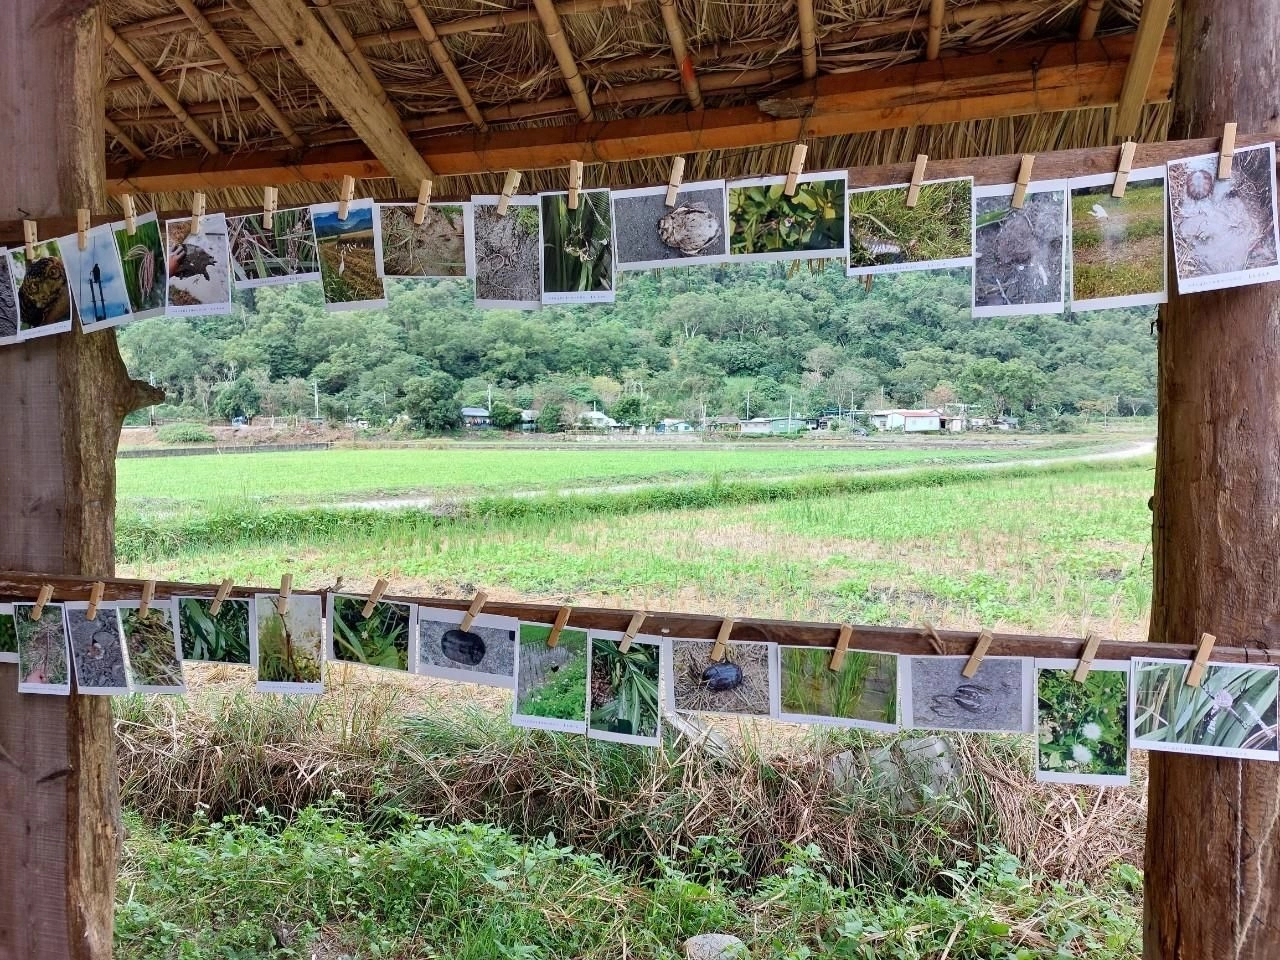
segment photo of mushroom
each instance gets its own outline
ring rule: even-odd
[[[377,204],[374,223],[377,268],[380,276],[400,278],[470,277],[475,274],[473,240],[472,207],[470,203],[435,203],[427,205],[422,225],[413,223],[417,204]]]
[[[516,649],[520,625],[517,618],[479,614],[463,629],[467,611],[420,607],[418,613],[418,672],[427,676],[510,689],[516,687]]]
[[[516,690],[511,721],[517,727],[581,734],[586,732],[588,649],[588,633],[584,630],[566,627],[560,632],[555,648],[547,645],[552,629],[550,625],[521,622],[520,627]]]
[[[97,695],[123,695],[129,692],[129,682],[119,612],[111,605],[105,602],[98,605],[93,620],[88,619],[88,602],[68,602],[66,606],[67,625],[74,666],[77,693]]]
[[[8,250],[9,267],[15,288],[18,308],[18,338],[22,340],[70,332],[75,309],[65,266],[58,241],[52,240],[34,245],[34,257],[28,262],[24,246]]]
[[[264,216],[260,213],[228,218],[227,222],[233,281],[238,289],[315,280],[320,278],[317,246],[309,207],[275,210],[269,230],[264,224]]]
[[[1133,660],[1130,699],[1130,743],[1136,748],[1159,751],[1275,761],[1280,760],[1280,747],[1277,742],[1277,699],[1280,688],[1280,670],[1274,666],[1208,662],[1203,670],[1199,687],[1186,684],[1190,664],[1184,660],[1141,658]]]
[[[310,207],[318,246],[322,284],[326,309],[336,311],[385,307],[387,302],[383,278],[378,274],[374,235],[374,204],[371,199],[350,201],[345,220],[338,218],[338,203],[315,204]]]
[[[323,622],[324,606],[322,598],[314,594],[290,594],[282,612],[279,593],[255,594],[255,611],[251,634],[251,656],[257,664],[256,691],[265,693],[320,694],[324,689],[322,671],[324,636]]]
[[[540,246],[542,253],[542,303],[547,304],[586,303],[613,303],[615,298],[610,197],[608,189],[579,190],[576,209],[569,209],[567,192],[540,193]]]
[[[839,671],[828,669],[833,651],[827,648],[783,646],[779,648],[781,686],[779,719],[789,722],[808,723],[891,732],[898,731],[898,657],[893,654],[849,650]]]
[[[118,255],[121,261],[123,281],[126,287],[134,320],[150,319],[164,313],[167,289],[166,274],[167,261],[156,214],[149,213],[135,218],[134,232],[130,234],[126,220],[112,224]]]
[[[1274,142],[1235,150],[1230,180],[1217,179],[1219,155],[1208,154],[1167,163],[1172,242],[1179,292],[1188,293],[1226,288],[1280,279],[1280,236],[1277,232],[1277,216]]]
[[[0,662],[18,663],[16,627],[12,603],[0,603]]]
[[[728,252],[728,201],[726,185],[723,180],[686,183],[681,186],[673,207],[666,206],[667,187],[650,187],[612,191],[613,223],[618,270],[639,270],[663,267],[726,262]]]
[[[969,658],[962,656],[928,656],[900,658],[903,728],[908,729],[937,729],[985,733],[1030,732],[1033,728],[1033,685],[1032,661],[1026,658],[986,657],[973,677],[967,678],[962,675]]]
[[[671,706],[678,711],[772,717],[778,713],[777,695],[779,690],[777,649],[775,645],[764,643],[726,643],[722,660],[712,661],[711,656],[715,644],[711,641],[675,639],[671,641],[666,670],[666,686]]]
[[[111,225],[105,224],[89,229],[86,234],[86,250],[80,251],[77,233],[58,239],[75,305],[84,331],[91,332],[95,329],[117,326],[133,319],[132,309],[124,279],[123,271]]]
[[[853,276],[972,266],[974,256],[974,191],[971,177],[922,182],[915,207],[907,207],[910,184],[851,189],[848,193],[849,252],[847,274]]]
[[[729,225],[729,249],[732,261],[846,258],[848,250],[847,207],[846,193],[847,174],[842,171],[799,175],[794,196],[785,195],[786,176],[780,176],[734,181],[728,187]]]
[[[1073,677],[1079,661],[1067,659],[1037,659],[1035,663],[1037,710],[1037,753],[1036,780],[1045,782],[1103,785],[1125,785],[1129,783],[1129,729],[1127,720],[1130,665],[1128,661],[1094,661],[1089,672],[1081,682]]]
[[[622,634],[617,632],[590,631],[588,670],[589,686],[588,737],[615,742],[655,746],[659,744],[661,728],[660,684],[664,669],[666,642],[660,637],[641,635],[635,637],[625,653],[621,648]]]
[[[35,605],[30,603],[14,603],[13,610],[18,668],[18,692],[63,695],[70,694],[70,660],[63,604],[46,603],[39,619],[32,621],[31,614]]]
[[[1076,312],[1158,304],[1167,302],[1165,168],[1155,167],[1132,171],[1122,198],[1112,197],[1116,176],[1108,174],[1070,179],[1071,290],[1071,309]]]
[[[497,214],[498,196],[472,196],[475,257],[475,306],[484,309],[511,309],[532,310],[541,308],[540,202],[536,196],[513,196],[504,216]]]
[[[361,596],[329,593],[326,622],[328,629],[328,656],[331,661],[354,663],[391,670],[408,671],[412,669],[412,656],[416,649],[416,607],[412,604],[380,600],[373,605],[368,616],[364,613],[369,598]]]
[[[1005,316],[1063,312],[1065,305],[1066,202],[1067,180],[1035,182],[1028,187],[1022,209],[1012,207],[1014,184],[975,187],[976,237],[973,294],[973,317]]]
[[[223,601],[216,614],[212,610],[214,599],[205,597],[178,597],[177,601],[178,613],[178,629],[183,660],[203,662],[251,665],[250,623],[253,603],[247,598],[228,598]]]
[[[191,233],[192,222],[190,217],[165,221],[167,290],[166,314],[176,316],[223,315],[231,312],[231,271],[226,217],[220,213],[203,215],[199,233]]]
[[[0,345],[18,340],[19,319],[16,288],[14,284],[8,250],[0,248]]]
[[[181,649],[176,627],[177,619],[176,602],[172,599],[153,601],[143,616],[139,601],[118,601],[114,604],[118,611],[132,691],[143,693],[185,693],[186,689],[181,659]]]

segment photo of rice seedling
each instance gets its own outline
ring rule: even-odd
[[[121,221],[112,225],[116,245],[122,268],[122,274],[134,320],[145,319],[161,315],[164,311],[167,287],[166,270],[167,260],[161,238],[158,220],[154,212],[136,218],[134,234],[129,234],[126,222]]]
[[[1063,312],[1065,303],[1064,290],[1066,239],[1066,181],[1046,181],[1032,184],[1021,209],[1012,208],[1013,185],[976,187],[976,232],[973,316],[1000,316]]]
[[[666,206],[667,187],[649,187],[612,191],[612,199],[618,270],[638,270],[669,266],[724,262],[728,253],[727,189],[724,181],[684,183],[678,194],[674,208]]]
[[[1130,712],[1132,746],[1142,749],[1249,759],[1280,760],[1280,747],[1277,742],[1277,701],[1280,672],[1276,667],[1208,662],[1198,687],[1186,685],[1190,663],[1181,660],[1134,659]]]
[[[972,678],[962,676],[968,657],[902,657],[899,668],[903,670],[903,726],[907,729],[940,729],[971,732],[1031,732],[1033,724],[1033,681],[1031,661],[1023,658],[986,657]]]
[[[1128,691],[1129,665],[1128,661],[1096,661],[1082,682],[1074,679],[1077,660],[1036,660],[1037,736],[1037,781],[1107,785],[1121,785],[1129,783]]]
[[[63,605],[50,603],[45,605],[38,620],[33,621],[30,615],[35,604],[14,604],[13,609],[15,624],[19,685],[19,692],[66,695],[70,693],[70,661]]]
[[[366,199],[351,201],[345,221],[337,217],[338,203],[312,205],[311,211],[319,255],[319,264],[325,302],[330,310],[363,309],[387,305],[383,278],[378,274],[374,235],[374,201]]]
[[[561,631],[555,648],[546,646],[552,627],[542,624],[520,623],[516,694],[513,700],[512,724],[522,727],[572,733],[585,733],[586,727],[588,652],[588,635],[586,631],[566,627]]]
[[[831,650],[822,648],[781,646],[779,650],[780,662],[780,719],[791,722],[816,723],[891,732],[898,730],[898,656],[891,654],[849,650],[839,671],[830,671]]]
[[[663,642],[657,638],[635,637],[626,653],[620,651],[621,633],[590,632],[588,737],[610,741],[656,746],[660,741],[659,685],[663,666]]]
[[[427,205],[422,225],[414,223],[416,204],[378,204],[375,222],[375,243],[379,276],[409,278],[432,277],[463,277],[474,275],[474,255],[472,249],[472,209],[469,203]]]
[[[15,663],[18,661],[16,627],[12,604],[0,604],[0,662],[11,662]]]
[[[179,633],[183,660],[247,665],[251,664],[250,619],[252,602],[247,599],[226,598],[215,616],[211,613],[213,600],[209,598],[184,597],[177,600]]]
[[[568,209],[567,193],[541,193],[540,246],[542,253],[542,303],[589,303],[614,302],[612,231],[609,190],[601,189],[579,191],[577,210]]]
[[[1238,149],[1232,161],[1232,177],[1228,180],[1217,180],[1218,153],[1168,162],[1167,169],[1173,255],[1180,292],[1200,292],[1280,279],[1280,236],[1277,232],[1277,216],[1274,143]]]
[[[289,597],[284,614],[279,613],[279,594],[257,594],[251,639],[253,655],[257,663],[257,680],[255,688],[258,692],[317,694],[323,692],[322,667],[324,637],[323,622],[324,605],[321,596],[294,594]]]
[[[680,711],[757,716],[771,716],[776,713],[775,696],[778,686],[776,646],[763,643],[726,643],[722,661],[711,660],[714,642],[698,640],[673,640],[668,660],[667,687],[673,708]]]
[[[237,287],[246,288],[319,279],[320,271],[316,239],[312,226],[310,207],[274,211],[270,230],[265,227],[261,213],[229,218],[227,222],[233,281]]]
[[[172,315],[216,315],[229,313],[231,309],[231,273],[226,217],[220,213],[203,215],[199,234],[191,233],[191,218],[171,219],[165,223],[167,292],[166,313]]]
[[[80,251],[76,234],[61,238],[59,242],[68,279],[83,329],[88,333],[94,329],[119,325],[132,319],[132,308],[111,226],[104,224],[90,229],[86,236],[86,250]]]
[[[846,256],[848,246],[846,196],[847,178],[845,174],[817,173],[800,176],[794,197],[787,197],[784,192],[786,177],[771,177],[730,183],[728,190],[729,218],[729,251],[734,260],[811,259]]]
[[[466,629],[462,628],[465,611],[423,607],[418,610],[418,672],[428,676],[514,690],[516,682],[516,647],[520,627],[518,619],[482,614],[476,617]]]
[[[512,197],[504,217],[497,214],[497,197],[472,197],[475,243],[476,307],[497,309],[538,309],[541,305],[540,205],[538,197]]]
[[[381,601],[375,604],[369,617],[363,615],[368,598],[351,595],[329,594],[330,607],[327,620],[329,627],[329,656],[333,660],[402,671],[410,671],[410,655],[416,622],[415,607],[410,604]]]
[[[151,693],[184,693],[186,689],[181,660],[181,651],[176,630],[176,606],[172,600],[154,602],[142,617],[137,602],[121,602],[117,604],[129,671],[131,689],[136,692]]]
[[[1123,198],[1112,197],[1115,178],[1113,173],[1070,180],[1071,212],[1071,307],[1075,312],[1157,304],[1167,301],[1165,236],[1166,232],[1165,169],[1157,167],[1132,171]]]
[[[16,291],[7,250],[0,249],[0,343],[9,342],[18,338],[19,318]]]
[[[28,263],[24,247],[12,249],[8,252],[10,269],[15,287],[19,314],[18,339],[29,339],[71,331],[75,309],[65,266],[58,241],[51,240],[34,245],[35,257]]]
[[[119,612],[100,604],[92,621],[87,618],[87,602],[69,603],[66,608],[67,625],[74,666],[77,692],[85,694],[104,695],[122,695],[129,692],[129,686]]]
[[[849,241],[848,272],[849,276],[968,266],[973,262],[974,238],[974,194],[972,177],[924,182],[921,186],[916,207],[907,207],[909,184],[848,190],[848,219]]]

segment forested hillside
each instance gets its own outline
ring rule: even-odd
[[[390,304],[382,311],[327,313],[317,283],[241,292],[233,316],[141,321],[121,331],[122,348],[134,376],[154,378],[170,395],[166,415],[204,418],[245,414],[311,414],[316,383],[323,415],[384,421],[406,411],[429,428],[431,400],[455,395],[464,403],[486,403],[488,391],[515,407],[561,406],[570,415],[595,405],[628,422],[707,415],[787,413],[789,400],[798,414],[825,408],[970,402],[987,412],[1017,414],[1050,427],[1080,415],[1150,413],[1155,391],[1155,349],[1150,310],[972,320],[967,270],[878,277],[870,290],[832,264],[819,273],[778,264],[690,268],[626,275],[614,306],[549,307],[534,313],[475,310],[468,281],[388,283]]]

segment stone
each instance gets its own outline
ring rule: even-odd
[[[877,749],[868,756],[871,773],[878,786],[894,799],[898,812],[906,814],[915,813],[927,804],[938,799],[952,796],[959,791],[960,770],[955,753],[949,741],[940,736],[929,735],[900,740]],[[847,756],[846,769],[852,770],[852,753],[834,756],[829,764],[836,785],[850,792],[847,785],[856,773],[847,773],[842,780],[831,767],[835,761]]]
[[[685,952],[686,960],[744,960],[750,956],[745,943],[735,936],[724,934],[701,934],[690,938],[685,944]]]

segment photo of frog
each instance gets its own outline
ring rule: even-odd
[[[612,191],[613,216],[617,264],[618,270],[640,270],[661,267],[724,262],[727,258],[727,189],[724,181],[706,181],[686,184],[680,187],[673,205],[667,206],[667,186]]]

